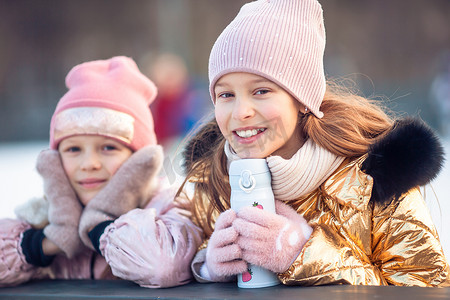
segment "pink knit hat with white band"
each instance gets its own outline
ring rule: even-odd
[[[260,0],[245,4],[232,22],[228,25],[215,42],[210,55],[209,64],[209,70],[210,92],[214,103],[215,101],[214,86],[219,78],[227,73],[240,72],[246,72],[265,77],[282,87],[316,116],[320,118],[324,115],[319,109],[326,89],[326,82],[324,73],[323,60],[325,45],[325,32],[322,8],[317,0]]]
[[[60,142],[65,138],[77,135],[100,135],[115,139],[135,151],[149,144],[156,144],[153,119],[149,106],[158,93],[154,83],[141,73],[136,64],[131,58],[120,56],[105,60],[100,60],[83,63],[74,67],[66,77],[66,85],[69,90],[59,101],[52,118],[50,128],[50,149],[57,149]]]

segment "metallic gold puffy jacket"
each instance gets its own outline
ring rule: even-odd
[[[278,275],[283,284],[308,286],[332,284],[374,285],[435,286],[450,286],[450,270],[430,215],[418,187],[428,183],[437,176],[443,162],[443,150],[438,139],[430,129],[420,121],[412,119],[405,119],[396,123],[391,132],[375,144],[370,147],[368,154],[355,159],[346,159],[336,171],[316,190],[304,197],[286,202],[302,215],[314,229],[312,234],[297,258],[287,271]],[[192,270],[196,276],[194,265],[203,261],[202,255],[197,255],[192,265]],[[207,244],[207,239],[200,248],[198,254],[204,251]],[[190,148],[191,154],[195,152],[196,148]]]
[[[280,280],[287,285],[357,284],[368,285],[388,285],[444,286],[448,284],[449,268],[436,231],[425,203],[418,189],[414,188],[401,195],[397,201],[386,204],[370,201],[373,184],[373,178],[361,171],[361,165],[365,157],[351,161],[347,160],[319,189],[304,198],[289,202],[314,228],[312,235],[296,260],[286,272],[279,275]]]

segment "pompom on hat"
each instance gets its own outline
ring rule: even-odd
[[[209,62],[209,72],[210,92],[214,103],[215,101],[214,85],[223,75],[235,72],[249,72],[266,78],[277,84],[288,92],[301,103],[317,117],[321,118],[323,114],[319,109],[325,93],[326,85],[323,63],[323,58],[325,47],[325,32],[322,7],[317,0],[258,0],[244,5],[235,18],[224,30],[217,39],[211,51]]]
[[[118,56],[107,60],[90,61],[76,66],[66,75],[66,85],[69,90],[59,101],[52,118],[50,128],[50,149],[57,149],[60,142],[67,137],[78,135],[100,135],[115,139],[127,146],[134,151],[151,144],[157,144],[153,120],[149,106],[154,100],[157,94],[157,89],[153,82],[140,72],[135,62],[130,57]]]

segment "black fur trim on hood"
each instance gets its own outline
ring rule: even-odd
[[[390,201],[394,197],[398,197],[412,188],[416,186],[422,186],[428,183],[436,177],[441,169],[444,159],[444,153],[443,148],[438,138],[431,128],[418,118],[409,118],[411,117],[396,121],[391,131],[381,139],[369,147],[369,151],[367,159],[362,164],[362,170],[373,178],[374,182],[371,201],[382,202]]]

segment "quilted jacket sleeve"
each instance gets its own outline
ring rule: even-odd
[[[333,284],[374,285],[387,285],[379,269],[370,262],[370,258],[365,254],[349,239],[343,234],[328,225],[315,225],[312,234],[294,263],[290,267],[286,272],[279,274],[279,278],[283,284],[290,285],[300,285],[307,286]]]
[[[17,285],[28,281],[32,279],[42,278],[46,276],[44,270],[27,263],[21,249],[21,243],[22,233],[31,227],[30,225],[22,221],[11,219],[0,220],[0,287],[11,286]]]
[[[370,237],[364,237],[363,228],[359,239],[351,238],[349,231],[324,224],[316,225],[310,238],[296,260],[287,271],[279,275],[280,280],[286,285],[305,285],[344,284],[422,286],[448,286],[448,264],[445,257],[435,229],[425,204],[418,190],[414,189],[403,196],[398,202],[387,207],[375,206],[373,213],[372,224],[366,224],[366,230],[371,231]],[[370,243],[369,253],[363,251],[364,243]]]
[[[135,282],[144,287],[154,288],[175,286],[185,284],[193,278],[190,269],[190,263],[195,254],[197,249],[201,242],[201,230],[192,223],[186,210],[181,208],[174,199],[175,190],[163,190],[153,198],[145,209],[135,209],[120,217],[108,226],[100,238],[100,249],[115,276]],[[181,201],[183,199],[175,199]]]
[[[397,285],[436,286],[449,286],[449,267],[428,209],[418,189],[413,189],[402,197],[401,201],[386,208],[375,208],[373,222],[373,250],[372,259],[374,263],[381,271],[382,275],[389,284]]]

